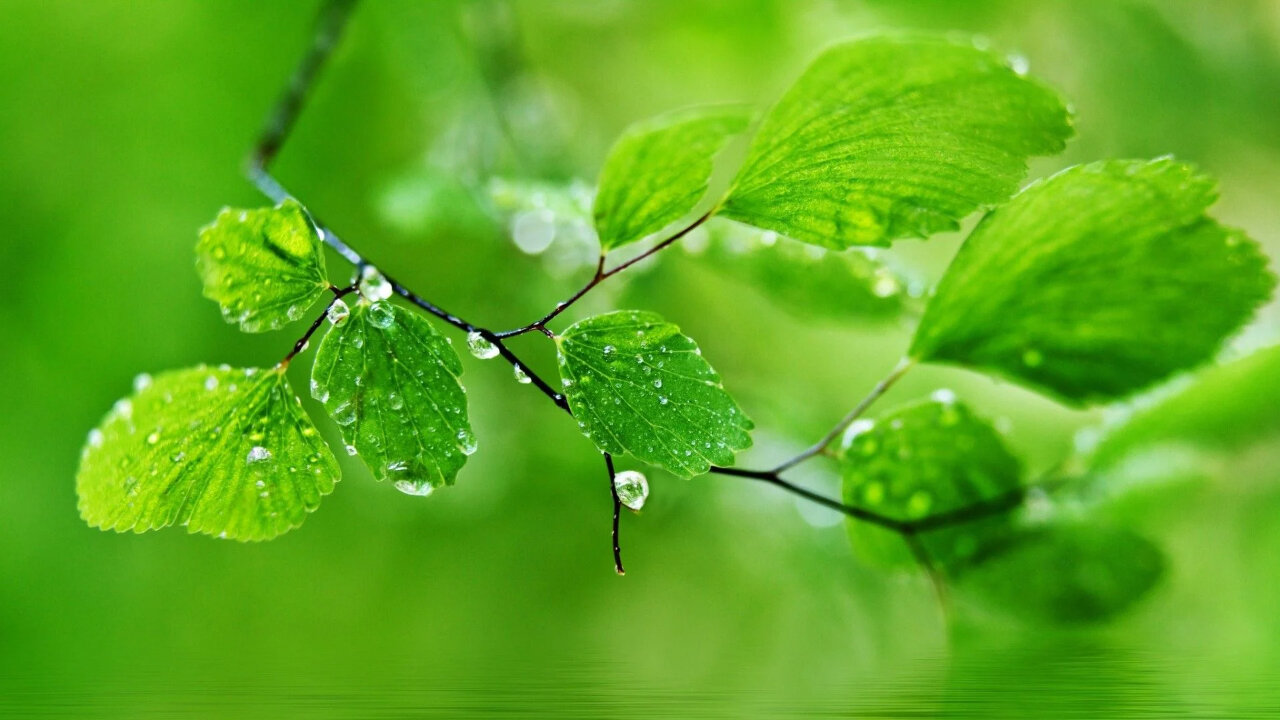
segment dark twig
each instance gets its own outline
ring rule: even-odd
[[[313,322],[303,336],[296,341],[292,349],[281,362],[280,366],[288,366],[292,359],[305,350],[311,338],[327,318],[332,307],[344,296],[356,291],[356,284],[342,288],[331,285],[330,289],[334,295],[323,311]]]
[[[656,244],[641,254],[606,271],[604,267],[605,255],[600,256],[595,273],[591,279],[575,293],[567,299],[559,303],[548,313],[538,320],[519,328],[495,333],[498,338],[514,337],[535,330],[546,330],[546,325],[596,287],[609,278],[646,259],[679,240],[708,220],[714,213],[714,209],[705,213],[680,230]]]
[[[619,528],[622,503],[617,490],[617,486],[615,482],[616,473],[611,453],[603,453],[608,474],[613,506],[612,521],[612,542],[615,571],[619,575],[626,575],[622,560],[619,539]]]

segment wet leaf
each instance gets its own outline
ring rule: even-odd
[[[302,409],[281,368],[269,370],[223,368],[196,367],[137,379],[135,394],[117,404],[90,436],[84,449],[77,478],[80,514],[91,526],[109,530],[138,532],[175,525],[186,527],[188,531],[241,540],[267,540],[298,526],[333,488],[340,472],[336,461]]]
[[[874,38],[836,45],[818,57],[764,119],[722,212],[725,216],[827,248],[843,249],[855,245],[887,245],[896,238],[921,237],[959,228],[959,220],[983,205],[1001,201],[1016,190],[1030,156],[1057,154],[1072,131],[1067,112],[1055,93],[1009,69],[1002,57],[965,45],[924,38]]]
[[[569,327],[557,340],[560,372],[569,404],[585,435],[602,451],[617,454],[628,453],[638,459],[686,477],[706,472],[710,465],[732,465],[734,453],[750,446],[752,425],[722,386],[720,376],[712,369],[693,340],[681,334],[677,327],[651,312],[619,311],[588,318]]]
[[[363,300],[357,303],[347,319],[328,333],[319,348],[312,372],[312,392],[340,427],[349,453],[358,454],[377,480],[390,480],[404,493],[425,495],[435,488],[453,483],[458,472],[477,445],[469,423],[465,392],[458,379],[462,371],[461,362],[449,343],[420,315],[385,302],[369,303]]]
[[[201,229],[196,249],[198,273],[202,279],[204,296],[218,302],[225,321],[238,324],[246,332],[262,332],[278,329],[299,318],[329,287],[320,237],[314,224],[302,206],[291,198],[274,207],[248,210],[224,208],[213,223]]]

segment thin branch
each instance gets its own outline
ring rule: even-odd
[[[619,575],[625,575],[625,569],[622,561],[619,536],[620,517],[622,504],[615,481],[616,473],[611,453],[603,453],[608,474],[613,507],[612,518],[612,546],[615,571]]]
[[[916,362],[910,358],[903,358],[889,374],[873,387],[870,393],[865,397],[830,430],[818,441],[804,451],[774,468],[774,473],[780,473],[804,461],[821,453],[909,370]]]
[[[329,287],[335,296],[326,305],[324,311],[316,318],[302,337],[297,340],[291,350],[279,364],[283,367],[287,367],[293,358],[305,350],[311,338],[327,318],[331,309],[342,297],[356,291],[357,285],[352,285],[344,288],[333,286]]]
[[[546,331],[546,325],[607,279],[646,259],[679,240],[711,218],[716,209],[712,209],[696,219],[672,235],[657,243],[641,254],[606,271],[604,267],[605,255],[600,256],[595,273],[591,279],[568,299],[560,302],[548,313],[541,318],[527,325],[510,330],[494,333],[497,338],[515,337],[536,330]]]

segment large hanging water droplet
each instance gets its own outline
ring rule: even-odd
[[[479,359],[490,359],[498,355],[499,351],[497,347],[478,332],[473,331],[468,334],[466,340],[468,348],[472,355]]]
[[[469,456],[475,452],[477,448],[477,441],[473,433],[464,428],[459,430],[456,436],[461,450],[464,454]]]
[[[346,302],[339,298],[334,300],[327,310],[326,313],[328,320],[335,326],[340,325],[347,320],[350,314],[350,309]]]
[[[427,482],[416,482],[405,480],[399,480],[394,483],[394,487],[401,492],[410,495],[424,497],[430,495],[435,488]]]
[[[246,457],[246,464],[255,464],[264,462],[270,459],[272,455],[270,451],[264,447],[260,446],[255,446],[251,448]]]
[[[516,381],[521,384],[527,384],[531,383],[531,379],[520,365],[513,365],[513,374]]]
[[[614,478],[614,485],[619,501],[628,508],[634,511],[640,510],[645,503],[649,494],[649,489],[647,478],[640,472],[627,470],[617,473]]]
[[[370,323],[379,328],[384,329],[388,328],[394,323],[394,309],[389,303],[383,302],[374,302],[370,307],[368,311]]]
[[[375,267],[366,265],[362,270],[358,287],[361,295],[371,302],[378,302],[390,298],[394,291],[390,282]]]

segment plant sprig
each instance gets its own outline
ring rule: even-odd
[[[879,37],[835,46],[822,53],[775,106],[760,117],[742,107],[708,107],[666,115],[629,128],[606,158],[592,218],[602,245],[594,273],[578,290],[531,323],[496,332],[446,310],[390,276],[308,211],[269,171],[353,10],[355,0],[331,0],[322,8],[314,40],[264,126],[247,164],[248,177],[276,208],[225,211],[199,235],[198,266],[206,294],[245,332],[271,331],[295,320],[328,291],[331,299],[280,363],[268,370],[195,369],[140,383],[89,436],[77,478],[82,517],[97,527],[137,531],[170,525],[242,540],[267,539],[296,526],[337,480],[337,465],[290,391],[282,373],[329,320],[312,369],[311,392],[341,429],[346,450],[405,493],[423,495],[452,483],[477,444],[470,428],[458,356],[426,320],[389,302],[394,295],[465,334],[473,355],[504,358],[515,374],[576,420],[604,457],[612,504],[612,546],[615,571],[624,573],[619,537],[621,508],[642,505],[648,484],[614,468],[621,453],[685,477],[706,473],[766,483],[846,515],[855,552],[867,560],[894,563],[901,553],[925,569],[945,604],[947,579],[973,576],[990,585],[989,567],[1098,549],[1075,523],[1067,530],[1030,526],[1013,516],[1033,496],[1047,497],[1070,479],[1056,472],[1029,483],[998,431],[949,395],[903,407],[873,422],[866,413],[912,366],[941,361],[989,371],[1074,404],[1114,401],[1208,360],[1271,294],[1275,281],[1255,244],[1240,231],[1222,227],[1204,213],[1214,198],[1213,181],[1174,160],[1114,161],[1076,166],[1014,194],[1030,156],[1059,152],[1073,128],[1058,96],[986,50],[933,38]],[[654,313],[624,310],[586,318],[557,333],[550,324],[602,284],[721,216],[833,251],[955,230],[968,213],[993,204],[959,252],[927,306],[906,357],[816,443],[765,471],[734,467],[734,454],[751,445],[752,423],[730,396],[695,341]],[[1100,618],[1126,608],[1157,581],[1159,564],[1139,537],[1143,573],[1095,586],[1043,587],[1046,612],[1059,608],[1057,593],[1087,593]],[[793,483],[783,474],[820,455],[836,459],[843,479],[842,498],[831,498]],[[535,331],[554,342],[559,362],[559,388],[535,372],[505,341]],[[743,164],[726,188],[712,187],[713,159],[739,135],[749,141]],[[326,245],[354,267],[359,281],[338,287],[327,276],[322,249]],[[645,240],[649,247],[610,268],[611,250]],[[1220,302],[1205,305],[1197,296],[1214,287]]]

